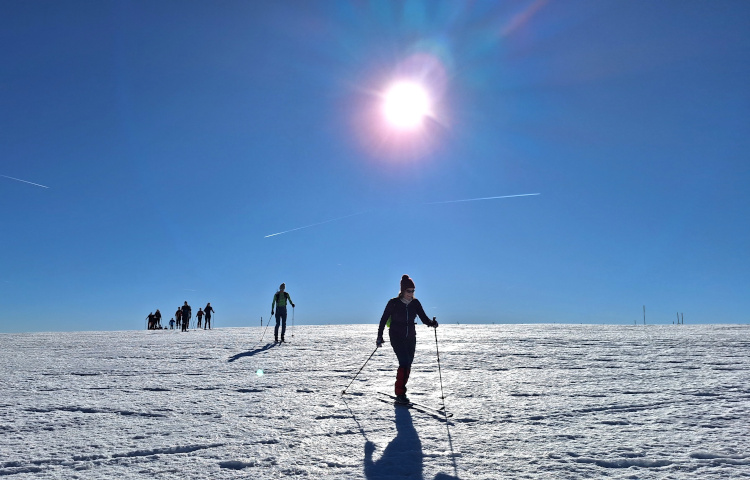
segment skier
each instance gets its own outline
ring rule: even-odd
[[[191,309],[186,300],[181,308],[182,316],[181,314],[182,324],[182,331],[188,331],[189,322],[192,315]]]
[[[155,321],[154,318],[155,318],[153,312],[150,312],[148,316],[147,317],[147,330],[153,330],[154,328]]]
[[[162,329],[161,321],[162,315],[159,309],[158,308],[154,314],[155,320],[155,329]]]
[[[182,311],[180,307],[179,306],[175,313],[176,325],[178,329],[181,329],[181,325]]]
[[[211,320],[212,312],[214,312],[214,310],[211,306],[210,302],[209,301],[204,309],[203,308],[205,315],[205,320],[204,329],[209,328],[207,329],[211,329]]]
[[[169,322],[169,326],[170,330],[173,330],[175,326],[175,320],[173,317]]]
[[[196,315],[198,320],[197,323],[197,328],[200,329],[202,325],[202,320],[204,313],[202,309],[200,307],[199,310]]]
[[[376,343],[378,348],[384,343],[383,334],[385,327],[389,327],[389,334],[390,342],[399,362],[395,385],[395,394],[398,402],[408,404],[409,400],[406,395],[406,387],[415,353],[416,345],[416,336],[415,319],[418,315],[422,323],[437,329],[439,323],[433,318],[432,320],[426,315],[420,302],[414,297],[415,285],[412,279],[407,275],[403,275],[400,284],[400,292],[398,296],[388,301],[380,321]]]
[[[289,295],[285,290],[285,283],[282,283],[273,298],[271,315],[274,315],[274,305],[276,308],[275,316],[276,322],[274,333],[275,339],[275,343],[279,343],[278,336],[279,325],[282,324],[281,338],[281,342],[285,341],[284,337],[286,328],[287,312],[286,304],[288,300],[294,309],[295,306]]]

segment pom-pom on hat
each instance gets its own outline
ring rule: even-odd
[[[405,274],[402,278],[400,282],[400,288],[401,292],[403,292],[408,289],[411,288],[415,288],[415,285],[413,281],[409,276]]]

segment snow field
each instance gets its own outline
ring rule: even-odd
[[[98,478],[231,479],[235,478],[424,479],[750,479],[750,371],[748,326],[441,325],[437,330],[447,409],[455,414],[450,422],[378,400],[376,391],[392,391],[397,361],[388,344],[377,351],[342,398],[340,394],[374,349],[377,325],[296,326],[288,345],[269,345],[261,327],[188,332],[166,331],[0,334],[4,378],[0,386],[0,475],[15,479]],[[433,330],[419,325],[417,354],[408,387],[414,401],[441,407]]]

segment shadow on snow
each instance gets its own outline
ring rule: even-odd
[[[228,359],[228,362],[233,362],[241,358],[253,356],[257,354],[268,350],[277,345],[273,343],[269,343],[262,347],[253,349],[249,351],[240,353],[233,356]]]
[[[420,439],[414,426],[410,409],[395,405],[395,419],[397,435],[387,446],[378,460],[373,460],[373,455],[375,448],[375,444],[369,440],[365,443],[364,473],[367,480],[385,480],[395,478],[407,478],[417,480],[424,480],[423,471],[423,460],[424,456]],[[444,473],[439,473],[435,476],[435,480],[458,480],[458,477],[448,475]]]

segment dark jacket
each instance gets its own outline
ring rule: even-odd
[[[400,298],[396,297],[388,301],[380,321],[378,332],[378,337],[382,337],[386,325],[390,318],[390,336],[400,336],[406,338],[415,338],[416,334],[415,327],[415,319],[418,315],[423,324],[432,325],[433,321],[426,315],[420,302],[415,297],[407,306]]]

